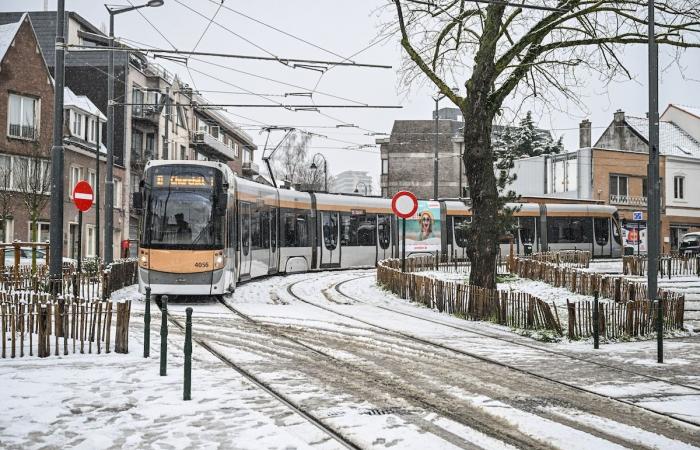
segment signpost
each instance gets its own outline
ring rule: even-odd
[[[641,223],[644,219],[643,218],[643,212],[641,211],[634,211],[633,214],[633,221],[635,221],[637,226],[637,256],[640,256],[641,230]]]
[[[415,195],[408,191],[398,191],[392,198],[391,207],[392,205],[392,210],[396,216],[402,219],[402,233],[403,237],[402,242],[402,250],[401,254],[402,260],[401,266],[402,268],[402,272],[405,272],[405,259],[406,237],[406,219],[412,217],[416,212],[418,208],[418,201]]]
[[[94,196],[93,189],[87,181],[82,180],[75,185],[72,196],[74,204],[75,204],[79,211],[78,218],[78,238],[77,273],[81,274],[82,252],[82,218],[83,212],[87,211],[92,207]]]

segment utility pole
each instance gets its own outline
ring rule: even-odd
[[[655,38],[655,7],[654,0],[649,0],[648,7],[648,29],[649,111],[649,135],[648,194],[649,205],[648,210],[648,298],[652,301],[656,300],[657,312],[657,363],[663,363],[663,306],[662,301],[658,296],[658,286],[657,282],[658,272],[660,233],[660,197],[659,174],[659,125],[658,102],[658,49]]]
[[[101,140],[101,129],[100,114],[96,115],[96,145],[95,149],[96,157],[96,164],[95,168],[96,172],[96,186],[94,187],[95,191],[96,203],[96,244],[95,248],[96,256],[99,260],[100,254],[100,233],[101,229],[100,224],[100,166],[101,158],[100,160]]]
[[[439,144],[439,115],[438,111],[439,101],[442,98],[438,95],[435,99],[435,106],[434,119],[435,124],[434,151],[433,189],[433,199],[436,200],[438,199],[438,180],[439,150],[438,148]]]
[[[165,130],[163,146],[163,152],[162,159],[166,160],[170,158],[170,144],[169,140],[170,118],[170,88],[166,86],[166,90],[165,109]]]
[[[108,100],[107,115],[107,148],[106,169],[105,192],[105,219],[104,260],[105,265],[110,264],[113,260],[113,216],[114,212],[113,208],[114,196],[113,168],[114,162],[114,58],[114,50],[109,50],[108,61],[108,89],[107,96]],[[110,47],[114,47],[114,14],[110,13],[109,38]]]
[[[64,184],[63,180],[64,170],[63,126],[64,92],[64,54],[65,0],[58,0],[57,5],[55,47],[54,98],[53,145],[51,151],[51,198],[50,215],[51,219],[50,234],[50,266],[51,292],[55,295],[60,293],[62,281],[63,243],[63,202]]]

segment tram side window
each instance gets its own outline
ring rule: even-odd
[[[246,203],[240,203],[241,214],[241,233],[242,251],[244,255],[248,255],[249,251],[250,239],[250,205]]]
[[[391,217],[387,215],[378,215],[377,219],[377,223],[379,244],[382,249],[388,249],[390,245],[391,239]]]
[[[324,245],[326,249],[331,251],[337,249],[337,236],[338,232],[337,215],[336,213],[323,213],[323,235]]]
[[[376,216],[361,215],[353,216],[344,213],[341,217],[341,246],[376,246]]]
[[[462,217],[455,216],[453,219],[453,227],[455,242],[458,247],[463,248],[467,246],[468,229],[471,222],[471,217]]]
[[[309,246],[308,231],[308,216],[305,214],[296,214],[296,242],[298,247],[305,247]]]
[[[547,217],[548,229],[547,239],[549,243],[592,243],[592,222],[590,218],[578,217]]]
[[[270,242],[270,213],[266,210],[261,210],[260,214],[261,246],[266,249],[269,248]]]
[[[308,218],[306,214],[299,214],[292,212],[286,212],[284,215],[284,238],[285,246],[290,247],[304,247],[308,246]]]
[[[537,218],[531,217],[519,217],[519,233],[520,239],[523,244],[533,244],[534,242],[536,230],[536,222]]]
[[[261,212],[259,208],[255,208],[252,212],[251,217],[251,246],[253,250],[258,249],[262,247],[261,242],[261,223],[260,216]]]
[[[296,218],[295,214],[287,212],[283,214],[283,236],[284,238],[283,243],[285,247],[295,247],[296,245],[295,241],[296,231]]]
[[[609,218],[594,218],[594,228],[596,243],[602,246],[607,244],[609,240]]]
[[[618,245],[622,245],[622,240],[619,220],[619,216],[618,216],[617,212],[615,212],[612,219],[612,223],[613,237],[615,241]]]
[[[276,251],[277,244],[278,222],[277,223],[278,212],[277,208],[273,208],[270,212],[270,227],[271,231],[270,235],[271,245],[272,252]]]

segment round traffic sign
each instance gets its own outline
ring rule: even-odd
[[[418,208],[418,201],[415,195],[408,191],[399,191],[393,196],[391,206],[395,215],[403,219],[407,219],[413,216],[416,212]]]
[[[93,203],[94,196],[92,188],[88,182],[83,180],[78,182],[75,186],[73,190],[73,201],[76,206],[80,211],[84,212],[90,209]]]

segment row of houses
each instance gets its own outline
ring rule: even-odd
[[[597,139],[593,140],[593,127],[589,119],[579,123],[579,149],[562,153],[517,159],[511,171],[517,176],[509,188],[530,201],[571,201],[609,204],[617,207],[625,229],[645,246],[643,239],[646,220],[634,221],[634,212],[640,211],[647,217],[648,118],[628,115],[618,110]],[[680,238],[687,232],[700,230],[700,124],[700,109],[671,103],[660,117],[660,186],[662,201],[662,248],[665,253],[677,250]],[[389,138],[378,139],[381,156],[381,194],[388,198],[401,189],[410,189],[421,198],[431,198],[433,194],[433,172],[435,129],[435,120],[403,120],[395,122]],[[464,150],[460,110],[446,108],[439,111],[438,136],[439,197],[446,198],[469,198],[468,183],[461,160]],[[494,127],[494,137],[503,132],[504,127]]]
[[[252,162],[256,147],[252,138],[229,118],[225,111],[208,106],[209,102],[180,79],[140,52],[115,52],[114,163],[114,234],[112,241],[114,255],[120,255],[123,242],[137,237],[138,218],[134,215],[130,205],[131,193],[138,188],[145,164],[149,159],[210,160],[225,162],[236,174],[253,178],[258,177],[258,167]],[[0,205],[5,196],[13,207],[3,212],[0,241],[23,240],[47,241],[50,228],[48,199],[50,194],[49,161],[53,129],[55,11],[0,13],[0,120],[7,124],[0,132]],[[82,50],[71,49],[65,55],[64,176],[64,256],[74,257],[77,252],[77,212],[69,196],[76,181],[86,180],[96,189],[105,184],[107,87],[109,50],[100,51],[98,47],[108,45],[108,38],[103,32],[75,12],[66,12],[65,44],[94,47]],[[97,203],[84,218],[82,252],[88,256],[98,255],[98,230],[103,230],[104,188]],[[19,169],[26,166],[34,167],[31,173],[41,186],[38,212],[24,206],[26,196],[16,181],[3,182],[2,173],[18,179]],[[38,233],[33,237],[29,225],[32,214],[38,220]],[[97,221],[97,204],[101,210]]]

